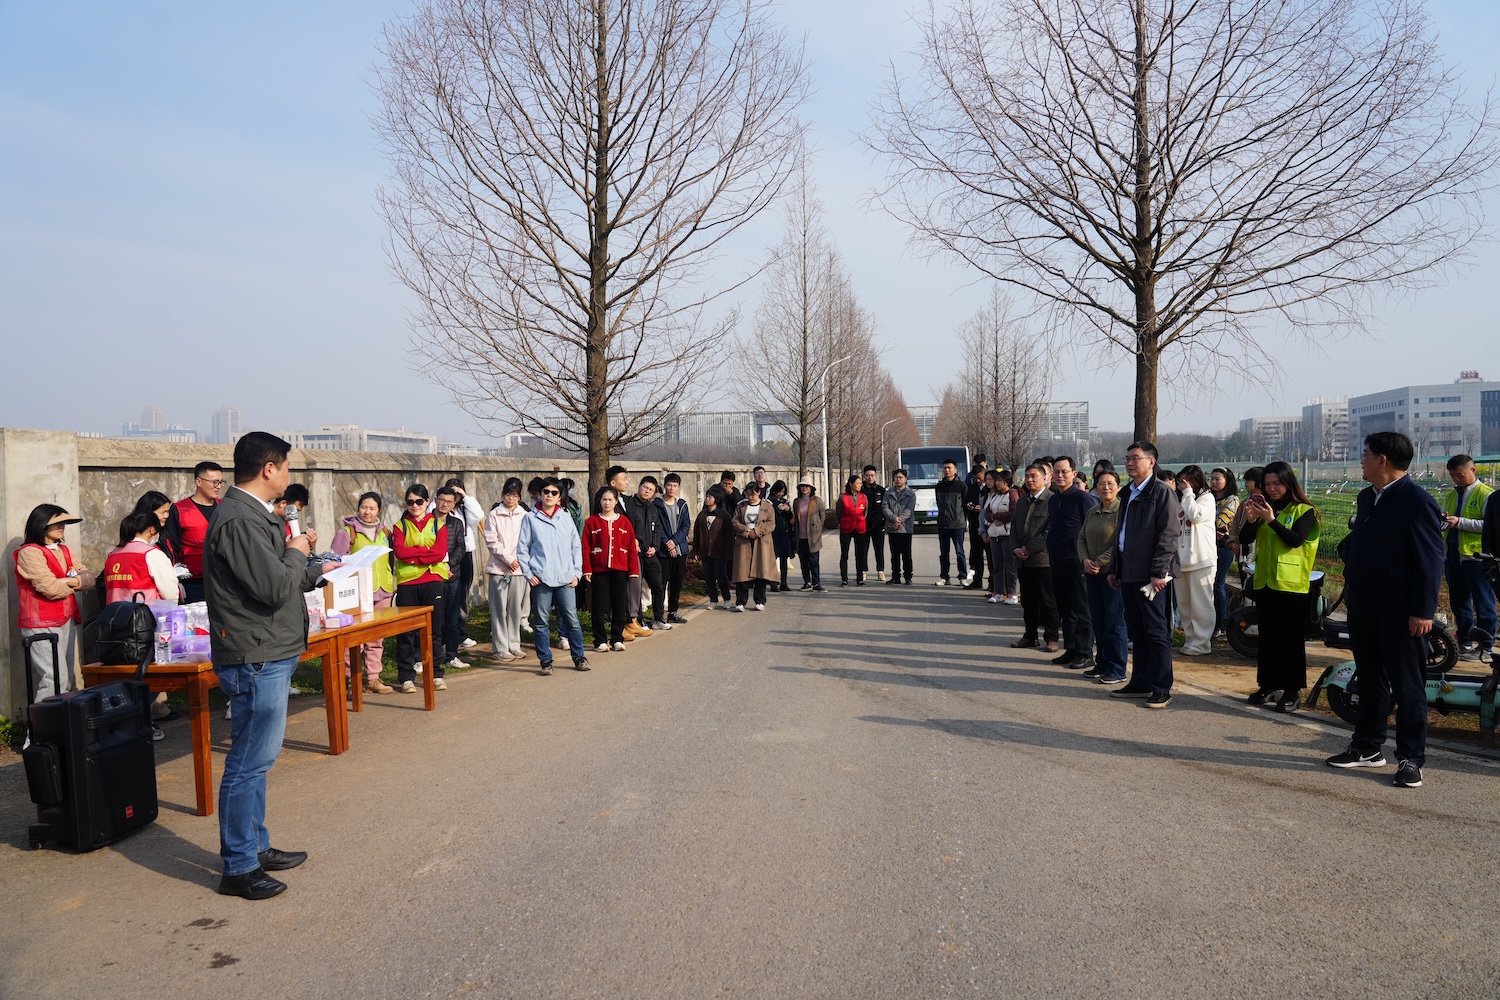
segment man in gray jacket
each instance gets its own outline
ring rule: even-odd
[[[884,491],[882,502],[886,535],[889,540],[891,559],[891,577],[886,581],[889,586],[902,582],[904,561],[904,583],[909,586],[912,582],[912,538],[916,500],[915,492],[907,485],[907,471],[903,468],[896,470],[893,474],[891,487]]]
[[[306,854],[272,848],[265,823],[267,775],[281,749],[285,729],[290,678],[307,645],[308,617],[302,592],[312,589],[320,575],[338,563],[309,566],[307,557],[318,539],[311,530],[287,539],[284,522],[272,513],[274,501],[283,495],[288,484],[290,444],[274,435],[252,431],[237,442],[234,453],[234,485],[215,509],[206,535],[203,566],[214,668],[232,709],[231,745],[220,782],[219,807],[223,876],[218,892],[259,900],[284,892],[286,885],[267,873],[294,868],[306,859]]]

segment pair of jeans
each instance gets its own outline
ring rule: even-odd
[[[444,648],[450,658],[456,656],[463,640],[468,637],[466,630],[467,613],[463,580],[459,576],[446,581],[443,593],[443,608],[442,639]]]
[[[891,580],[903,579],[907,583],[911,583],[913,574],[912,553],[912,534],[908,532],[891,532],[886,534],[890,549],[891,561]]]
[[[1497,633],[1497,615],[1496,600],[1493,588],[1483,571],[1483,564],[1475,559],[1460,560],[1451,550],[1446,556],[1446,574],[1449,590],[1450,606],[1454,612],[1456,635],[1461,643],[1471,642],[1470,630],[1476,626],[1490,637],[1490,641],[1480,643],[1484,649],[1490,648]]]
[[[807,539],[799,539],[798,546],[799,565],[804,583],[816,587],[821,587],[820,559],[821,553],[810,549]]]
[[[1051,565],[1054,598],[1057,608],[1063,648],[1081,656],[1093,656],[1094,636],[1085,586],[1084,573],[1081,563],[1063,563]]]
[[[1085,576],[1085,585],[1096,648],[1095,659],[1099,676],[1104,679],[1123,679],[1127,673],[1128,639],[1121,592],[1109,586],[1104,572]]]
[[[494,654],[509,653],[519,654],[521,650],[520,626],[523,619],[529,586],[527,579],[519,574],[509,575],[489,575],[488,587],[491,622],[491,643]]]
[[[243,875],[259,867],[258,853],[272,846],[265,823],[267,775],[281,749],[285,731],[290,680],[300,658],[295,656],[265,663],[214,664],[221,690],[228,696],[231,711],[231,745],[226,757],[219,787],[220,847],[224,875]]]
[[[623,628],[631,620],[628,611],[628,570],[604,570],[593,572],[590,591],[592,597],[591,614],[591,625],[594,645],[608,642],[623,642]]]
[[[1355,679],[1360,698],[1359,713],[1351,743],[1364,752],[1379,750],[1385,743],[1388,719],[1394,702],[1396,718],[1396,751],[1398,758],[1410,760],[1419,767],[1424,766],[1428,716],[1428,707],[1424,675],[1427,656],[1427,636],[1410,636],[1408,623],[1403,614],[1378,612],[1362,615],[1351,605],[1349,615],[1351,650],[1356,664]]]
[[[727,559],[704,556],[702,560],[708,600],[712,602],[718,600],[728,603],[732,597],[730,578],[731,560]]]
[[[1169,695],[1173,682],[1173,668],[1170,617],[1171,613],[1170,596],[1167,590],[1156,593],[1153,599],[1148,599],[1140,589],[1150,581],[1127,583],[1122,581],[1119,586],[1129,640],[1133,644],[1131,677],[1127,688]]]
[[[851,541],[855,548],[857,580],[863,580],[867,572],[868,566],[868,559],[869,537],[867,533],[840,534],[840,569],[841,581],[847,584],[849,580],[848,567],[848,558]]]
[[[948,583],[950,579],[950,546],[956,548],[959,578],[967,576],[968,566],[964,549],[964,528],[943,528],[939,527],[938,531],[940,550],[939,566],[941,580]]]
[[[1050,569],[1021,567],[1018,571],[1019,594],[1023,613],[1023,640],[1054,642],[1058,639],[1059,623]]]
[[[1217,561],[1213,584],[1213,593],[1215,618],[1214,633],[1224,629],[1227,618],[1229,598],[1227,584],[1227,578],[1230,568],[1236,557],[1232,549],[1220,544],[1217,548]]]
[[[680,593],[685,578],[687,557],[683,555],[674,556],[668,555],[659,555],[658,560],[666,594],[666,611],[668,615],[677,613],[679,609]]]
[[[445,660],[443,641],[446,581],[427,581],[429,582],[398,585],[394,601],[396,607],[409,607],[432,606],[433,663],[425,667],[434,671],[433,677],[444,677],[442,664]],[[397,684],[416,680],[415,666],[421,655],[420,631],[414,630],[398,636],[396,646]]]
[[[557,612],[560,637],[568,641],[570,653],[575,663],[585,658],[585,650],[581,627],[576,611],[576,588],[566,585],[552,587],[545,584],[533,585],[531,592],[535,646],[539,662],[543,666],[551,665],[552,659],[550,618],[554,607]]]

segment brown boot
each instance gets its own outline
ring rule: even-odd
[[[371,679],[367,679],[365,689],[367,693],[376,694],[387,694],[392,693],[393,689],[391,686],[384,684],[378,677]]]

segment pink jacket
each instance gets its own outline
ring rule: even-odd
[[[520,570],[512,570],[510,564],[517,559],[517,547],[521,524],[527,512],[525,503],[519,504],[512,510],[508,510],[502,503],[491,510],[484,520],[484,535],[486,547],[489,554],[485,572],[492,575],[515,575]]]

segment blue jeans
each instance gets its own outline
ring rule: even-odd
[[[1220,544],[1217,548],[1217,562],[1213,589],[1215,612],[1215,632],[1224,629],[1228,611],[1228,598],[1227,577],[1235,557],[1233,550]]]
[[[1493,639],[1497,630],[1497,614],[1495,594],[1489,580],[1484,576],[1482,563],[1474,559],[1460,561],[1451,550],[1446,556],[1446,574],[1449,588],[1450,604],[1455,616],[1456,635],[1462,643],[1472,641],[1469,635],[1470,629],[1476,625]],[[1490,641],[1480,644],[1486,649],[1490,648]]]
[[[967,561],[964,549],[964,536],[965,532],[963,528],[939,528],[940,558],[940,578],[946,582],[950,579],[950,557],[949,553],[950,545],[956,548],[958,568],[958,573],[960,578],[967,576]]]
[[[1105,573],[1084,576],[1090,618],[1092,622],[1096,649],[1095,659],[1099,677],[1107,679],[1123,679],[1127,672],[1128,641],[1121,592],[1109,587]]]
[[[581,627],[576,611],[576,589],[566,585],[555,587],[540,584],[532,587],[531,592],[535,646],[539,662],[544,666],[551,663],[553,656],[551,648],[550,618],[552,610],[556,608],[559,620],[559,636],[568,640],[570,652],[575,663],[585,657],[585,647]]]
[[[281,748],[285,731],[290,680],[299,658],[295,656],[277,661],[215,666],[221,689],[229,696],[232,712],[230,749],[226,757],[219,792],[221,851],[224,875],[241,875],[259,868],[258,853],[271,846],[265,823],[267,775]]]

